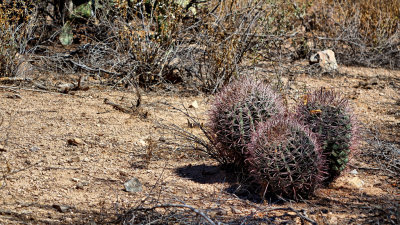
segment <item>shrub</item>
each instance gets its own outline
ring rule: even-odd
[[[18,60],[17,53],[21,54],[25,53],[28,41],[31,35],[33,19],[32,14],[36,12],[31,1],[25,1],[19,0],[17,1],[13,1],[0,3],[0,76],[13,76],[18,65]]]

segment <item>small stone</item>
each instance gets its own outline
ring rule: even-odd
[[[22,97],[18,94],[9,94],[5,97],[7,98],[14,99],[21,99]]]
[[[359,172],[355,169],[351,171],[350,170],[350,174],[357,175],[358,173]]]
[[[76,189],[84,189],[82,188],[89,185],[89,182],[85,181],[81,182],[80,182],[76,184]]]
[[[71,208],[68,206],[64,205],[60,205],[54,204],[53,207],[54,208],[58,211],[62,213],[68,212],[67,211]]]
[[[34,146],[29,149],[29,150],[33,152],[35,152],[39,150],[40,150],[40,148],[36,146]]]
[[[218,209],[215,214],[221,216],[227,215],[229,213],[224,209]]]
[[[72,178],[71,180],[75,182],[79,182],[81,180],[78,178]]]
[[[236,207],[231,207],[231,209],[232,213],[237,214],[242,214],[242,210],[241,212],[240,210],[235,208]]]
[[[62,93],[68,93],[71,89],[75,88],[75,85],[71,83],[67,83],[65,84],[61,84],[56,87],[58,87],[58,91]]]
[[[138,141],[138,144],[142,146],[146,146],[146,141],[142,139]]]
[[[80,158],[81,157],[77,156],[75,157],[74,157],[68,160],[68,163],[80,162]]]
[[[85,159],[84,157],[82,161],[85,162],[89,162],[90,161],[89,158],[85,157]]]
[[[195,108],[195,109],[199,108],[199,106],[196,100],[192,102],[189,106],[189,108]]]
[[[378,85],[379,81],[377,78],[372,78],[374,79],[371,79],[369,83],[371,84],[369,85]]]
[[[142,190],[142,185],[140,181],[136,178],[133,178],[128,181],[124,183],[125,190],[128,192],[134,193],[137,192],[141,192]]]
[[[354,177],[348,180],[347,181],[348,184],[354,187],[358,188],[362,188],[364,185],[364,181],[363,181],[358,177]]]
[[[83,145],[84,143],[84,141],[82,139],[78,138],[71,138],[73,139],[68,139],[67,141],[68,145],[75,145],[73,146]]]
[[[7,149],[4,147],[6,146],[0,145],[0,152],[7,152]]]

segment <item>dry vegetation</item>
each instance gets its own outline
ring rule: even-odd
[[[398,224],[400,220],[399,200],[400,174],[400,27],[400,1],[268,0],[190,1],[168,0],[97,0],[94,7],[88,6],[84,14],[68,10],[67,1],[53,0],[20,0],[14,1],[0,0],[0,199],[0,224],[75,224],[84,223],[157,224],[217,224],[221,222],[229,224],[363,224],[379,223]],[[340,91],[351,100],[363,128],[359,152],[344,175],[329,187],[318,191],[314,198],[296,203],[282,199],[267,199],[264,203],[238,172],[231,174],[227,168],[219,168],[212,148],[207,140],[206,122],[209,98],[224,85],[243,75],[253,75],[273,85],[284,97],[289,108],[305,91],[324,87]],[[307,62],[311,54],[328,48],[335,51],[340,69],[327,74]],[[135,176],[142,182],[144,192],[128,193],[123,191],[123,182]],[[199,105],[191,104],[195,99]]]

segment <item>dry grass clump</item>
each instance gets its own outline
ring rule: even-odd
[[[335,50],[341,63],[352,65],[360,65],[372,67],[381,66],[392,68],[399,68],[400,66],[400,0],[378,1],[369,0],[353,1],[344,1],[322,0],[314,3],[310,10],[310,12],[306,22],[308,27],[312,29],[313,33],[316,37],[316,46],[329,47]]]
[[[33,24],[35,17],[36,10],[32,2],[33,1],[26,1],[19,0],[15,1],[11,1],[0,4],[0,72],[0,76],[13,76],[18,65],[18,60],[17,53],[22,54],[26,52],[26,47],[33,30]]]
[[[96,1],[93,13],[86,11],[85,16],[77,16],[74,10],[81,6],[77,6],[66,13],[67,1],[58,1],[65,4],[64,8],[52,1],[25,1],[19,0],[1,4],[0,10],[1,34],[0,69],[2,75],[13,75],[16,66],[15,57],[16,53],[23,54],[27,52],[34,53],[42,71],[54,71],[66,73],[84,72],[100,78],[111,78],[108,84],[119,85],[139,84],[143,87],[150,89],[161,87],[169,89],[174,88],[170,84],[181,83],[187,88],[208,92],[214,92],[260,60],[277,62],[280,67],[290,66],[280,70],[295,73],[290,63],[295,60],[308,58],[311,54],[323,49],[330,48],[334,50],[340,63],[400,68],[399,0],[380,2],[369,0],[356,1],[308,0],[268,0],[192,1],[162,0],[152,1],[145,0],[127,1]],[[66,25],[71,29],[72,42],[70,46],[62,46],[59,39]]]

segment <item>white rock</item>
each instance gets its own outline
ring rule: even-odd
[[[336,62],[335,54],[333,51],[328,49],[329,50],[320,51],[310,57],[310,64],[313,64],[318,63],[322,70],[326,72],[330,72],[338,69],[337,60]]]
[[[192,102],[189,106],[189,108],[195,108],[195,109],[199,108],[197,101],[196,100]]]
[[[357,175],[358,173],[359,172],[355,169],[351,171],[350,170],[350,174]]]
[[[347,183],[351,186],[358,188],[362,188],[364,185],[365,184],[364,181],[363,181],[358,177],[354,177],[352,178],[347,180]]]

